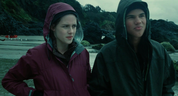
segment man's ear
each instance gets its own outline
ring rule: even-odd
[[[55,25],[53,23],[50,28],[54,33],[55,30]]]

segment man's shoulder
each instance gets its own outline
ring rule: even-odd
[[[100,50],[100,52],[104,53],[103,52],[105,53],[107,52],[111,52],[116,48],[117,44],[117,41],[115,40],[112,41],[104,45]]]
[[[159,42],[154,40],[150,40],[151,45],[154,47],[162,47],[162,46]]]
[[[150,40],[151,45],[154,51],[155,50],[156,51],[157,49],[157,51],[162,53],[163,51],[164,53],[165,49],[163,45],[162,46],[160,42],[159,44],[159,42],[154,40]]]

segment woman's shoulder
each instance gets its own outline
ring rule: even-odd
[[[76,41],[75,40],[76,46],[75,51],[78,55],[79,54],[86,49],[85,48],[81,43],[80,43]]]
[[[45,51],[47,48],[47,47],[46,43],[42,43],[44,44],[41,44],[32,48],[27,51],[27,54],[32,54],[30,55],[36,54],[34,55],[38,54],[45,53]]]

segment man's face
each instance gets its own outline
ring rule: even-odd
[[[126,19],[126,27],[129,37],[134,38],[141,38],[141,37],[143,34],[146,28],[146,17],[144,11],[140,9],[135,9],[131,11],[127,14]]]

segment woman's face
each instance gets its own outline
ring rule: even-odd
[[[77,19],[74,15],[70,14],[63,16],[57,25],[53,27],[51,27],[51,29],[54,33],[54,37],[55,35],[57,45],[67,45],[71,43],[72,43],[74,37],[76,32],[77,24]]]

